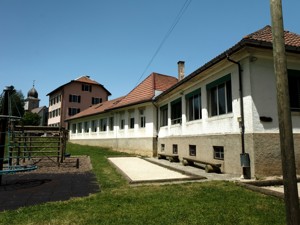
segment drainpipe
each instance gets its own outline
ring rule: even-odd
[[[153,155],[154,157],[157,156],[158,146],[158,120],[159,122],[158,115],[158,107],[152,100],[152,103],[156,110],[156,118],[155,131],[156,135],[155,140],[156,142],[154,146],[153,145],[154,149]]]
[[[245,153],[245,132],[244,113],[243,93],[242,76],[242,69],[240,63],[233,60],[227,55],[227,60],[237,65],[238,65],[238,70],[239,84],[239,88],[240,106],[241,118],[239,122],[240,122],[241,130],[241,142],[242,148],[240,157],[241,163],[242,168],[243,166],[243,175],[242,175],[245,179],[249,179],[251,178],[250,169],[250,161],[249,154],[247,153]]]

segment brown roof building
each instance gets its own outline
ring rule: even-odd
[[[82,76],[65,84],[59,87],[47,94],[49,97],[49,109],[48,126],[61,126],[67,128],[67,124],[65,120],[74,115],[88,108],[93,105],[99,104],[108,100],[108,98],[111,94],[103,85],[93,80],[88,76]]]

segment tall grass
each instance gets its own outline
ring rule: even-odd
[[[68,151],[77,155],[89,155],[92,161],[93,169],[101,186],[101,192],[82,198],[75,198],[68,201],[43,204],[0,213],[0,224],[100,224],[161,224],[165,225],[170,224],[262,224],[285,224],[285,215],[284,204],[281,200],[244,189],[231,182],[222,181],[204,182],[198,183],[198,182],[178,184],[141,186],[135,187],[129,186],[124,178],[107,162],[107,157],[119,155],[127,155],[101,148],[68,144]]]

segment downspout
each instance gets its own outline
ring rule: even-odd
[[[245,152],[245,143],[244,139],[245,133],[244,114],[244,110],[243,95],[242,75],[242,71],[240,63],[233,60],[227,55],[227,60],[237,65],[238,65],[238,70],[239,84],[239,88],[240,106],[241,118],[240,122],[241,128],[241,136],[242,152],[240,153],[244,154]]]
[[[158,146],[158,120],[159,122],[158,117],[158,107],[154,102],[153,100],[152,103],[156,110],[156,118],[155,131],[156,135],[155,140],[155,145],[153,145],[153,156],[155,157],[157,156]]]
[[[240,106],[241,118],[239,122],[240,122],[241,132],[241,144],[242,146],[240,158],[241,162],[241,165],[243,169],[243,178],[247,179],[251,179],[250,160],[249,154],[247,153],[245,153],[245,132],[244,113],[244,109],[243,94],[242,75],[242,69],[240,63],[233,60],[227,55],[227,60],[237,65],[238,65],[238,70],[239,84],[239,88]]]

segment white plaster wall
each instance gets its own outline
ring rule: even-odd
[[[140,120],[139,111],[140,106],[137,106],[120,111],[105,113],[94,116],[86,117],[79,119],[70,121],[70,127],[72,127],[72,123],[76,123],[78,128],[78,123],[82,122],[82,128],[84,122],[87,121],[89,122],[90,129],[88,133],[85,132],[79,133],[78,130],[74,134],[70,129],[70,140],[81,139],[89,139],[91,140],[96,139],[129,138],[139,138],[154,137],[156,134],[156,129],[153,122],[156,112],[155,106],[151,105],[144,106],[145,111],[144,111],[146,119],[146,124],[144,128],[139,127]],[[100,123],[99,120],[103,118],[108,118],[112,116],[114,117],[114,130],[110,132],[109,125],[107,121],[107,127],[106,131],[100,131],[99,127]],[[129,121],[129,110],[134,110],[135,124],[133,129],[129,129],[128,123]],[[97,132],[91,132],[91,120],[98,120],[98,127]],[[120,126],[120,112],[124,112],[125,125],[124,129],[120,129],[119,124]]]

